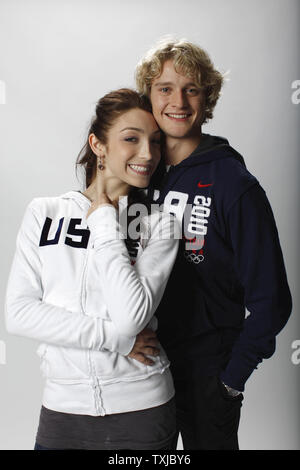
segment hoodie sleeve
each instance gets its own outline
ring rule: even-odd
[[[265,358],[271,357],[275,350],[275,337],[285,325],[291,313],[292,303],[281,249],[276,226],[271,207],[263,189],[257,184],[245,193],[241,197],[229,211],[228,219],[232,246],[234,254],[235,268],[244,290],[244,298],[246,307],[250,314],[244,321],[243,329],[233,348],[231,358],[225,371],[221,374],[221,378],[225,384],[239,391],[243,391],[245,382],[260,362]]]
[[[178,240],[175,235],[177,221],[172,215],[165,212],[158,212],[151,215],[151,234],[146,247],[134,266],[131,264],[129,256],[117,218],[117,210],[113,207],[104,206],[95,210],[87,219],[96,252],[98,270],[104,287],[105,300],[110,317],[121,335],[130,336],[135,336],[144,328],[151,319],[160,302],[176,257],[178,246]]]
[[[43,291],[41,277],[42,267],[38,252],[40,228],[38,218],[34,209],[34,201],[31,202],[25,213],[22,224],[17,237],[16,250],[11,269],[7,287],[5,311],[6,326],[9,333],[35,339],[43,342],[67,347],[97,350],[105,349],[126,355],[131,351],[136,338],[129,338],[121,335],[113,323],[96,317],[91,317],[82,313],[75,313],[42,301]]]

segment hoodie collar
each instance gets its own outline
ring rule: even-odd
[[[91,205],[91,201],[79,190],[72,190],[68,192],[61,195],[61,198],[66,199],[71,199],[75,201],[83,210],[88,210]],[[119,207],[123,209],[127,206],[128,202],[128,197],[126,196],[122,196],[119,200]]]

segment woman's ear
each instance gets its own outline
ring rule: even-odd
[[[94,154],[98,157],[103,157],[105,154],[105,145],[97,138],[95,134],[91,133],[88,139],[90,147]]]

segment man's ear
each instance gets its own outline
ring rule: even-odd
[[[98,157],[103,157],[105,154],[105,145],[99,140],[95,134],[91,133],[89,136],[88,141],[91,148],[94,154]]]

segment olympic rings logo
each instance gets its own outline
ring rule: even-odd
[[[204,260],[204,256],[201,254],[190,253],[186,251],[184,253],[185,258],[190,262],[192,262],[196,264],[198,264]]]

